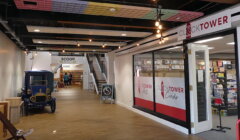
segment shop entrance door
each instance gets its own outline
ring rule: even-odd
[[[194,44],[188,44],[189,69],[189,81],[190,97],[191,119],[191,130],[193,134],[195,134],[206,131],[212,129],[212,115],[211,110],[210,89],[210,83],[209,56],[209,51],[208,46],[204,45]]]

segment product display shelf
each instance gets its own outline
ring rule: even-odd
[[[68,73],[71,73],[73,77],[72,78],[72,83],[75,84],[81,84],[82,80],[83,71],[75,70],[64,70],[60,73],[62,74],[60,76],[62,80],[65,73],[66,73],[70,74]]]
[[[233,70],[232,61],[230,65],[229,62],[230,64],[229,60],[227,64],[222,64],[218,61],[216,62],[212,62],[215,63],[215,66],[212,65],[211,72],[211,83],[213,99],[216,98],[221,98],[223,101],[222,107],[224,112],[226,113],[223,113],[229,116],[238,114],[237,113],[237,94],[236,75],[236,71],[234,68]],[[219,66],[217,68],[217,64],[221,66]],[[215,71],[214,69],[215,67]]]

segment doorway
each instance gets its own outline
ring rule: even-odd
[[[191,106],[191,129],[192,133],[197,135],[207,140],[217,139],[222,140],[234,140],[236,135],[235,125],[238,118],[237,84],[237,80],[235,51],[235,47],[234,34],[226,34],[224,35],[220,35],[193,41],[187,45],[188,49],[189,67],[190,102]],[[215,130],[219,130],[220,122],[223,127],[228,127],[231,129],[224,129],[220,131]]]

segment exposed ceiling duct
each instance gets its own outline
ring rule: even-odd
[[[240,2],[240,0],[203,0],[201,1],[213,2],[217,3],[230,4],[235,4]]]
[[[10,39],[16,40],[16,42],[18,45],[19,46],[21,47],[19,48],[25,49],[26,48],[24,44],[23,46],[23,44],[20,40],[16,35],[14,31],[12,31],[12,29],[8,26],[7,22],[8,24],[8,21],[4,21],[0,16],[0,23],[7,31],[4,33],[8,33],[13,37]]]

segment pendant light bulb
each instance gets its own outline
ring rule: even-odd
[[[157,28],[160,24],[160,22],[158,21],[157,22],[156,20],[155,25]]]
[[[160,30],[158,28],[157,33],[158,34],[160,34]]]
[[[160,30],[162,29],[162,25],[160,23],[158,26],[159,31]]]
[[[157,33],[159,34],[156,34],[156,37],[159,38],[161,37],[161,34]]]

